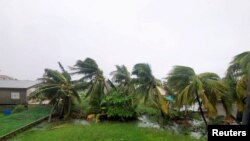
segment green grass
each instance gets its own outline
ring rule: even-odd
[[[66,123],[64,124],[54,125],[49,124],[41,125],[46,128],[38,129],[34,128],[23,133],[10,140],[17,141],[30,141],[28,140],[37,141],[44,141],[48,140],[55,141],[77,141],[81,140],[88,141],[200,141],[191,137],[180,134],[175,134],[171,132],[157,129],[147,128],[141,128],[137,127],[136,123],[103,123],[87,125],[78,125],[70,123]]]
[[[29,109],[25,111],[18,113],[14,113],[10,115],[6,116],[0,116],[0,128],[1,128],[0,132],[0,136],[1,136],[14,130],[30,123],[49,114],[49,107],[41,106],[32,106],[34,107],[29,107]]]

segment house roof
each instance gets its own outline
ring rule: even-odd
[[[23,89],[27,89],[32,87],[39,83],[38,81],[34,81],[22,80],[0,80],[0,88],[14,88],[18,89],[16,88]]]

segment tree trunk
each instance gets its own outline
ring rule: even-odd
[[[56,104],[54,104],[51,110],[49,117],[48,122],[51,122],[51,119],[56,106]]]
[[[63,119],[64,115],[64,104],[62,104],[62,108],[60,114],[59,119]]]
[[[198,92],[197,91],[195,92],[197,99],[196,97],[199,107],[200,113],[202,117],[202,119],[203,119],[206,126],[207,128],[207,124],[208,125],[206,120],[205,115],[202,109],[202,104],[199,98]]]
[[[242,124],[246,125],[250,125],[250,73],[248,77],[247,92],[247,96],[245,108],[243,114],[242,120]]]
[[[237,111],[236,115],[236,119],[238,122],[242,122],[243,112],[238,110]]]

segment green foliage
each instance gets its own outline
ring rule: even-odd
[[[113,77],[112,76],[112,81],[114,81],[114,82],[119,84],[120,85],[124,85],[122,86],[127,85],[130,83],[131,79],[129,71],[128,71],[126,66],[123,65],[121,66],[116,65],[116,71],[111,72],[111,74]]]
[[[72,106],[72,105],[75,100],[80,103],[80,97],[77,91],[78,87],[84,85],[85,85],[85,83],[72,81],[71,78],[70,74],[66,71],[65,70],[59,62],[60,69],[61,67],[62,72],[56,71],[58,70],[45,69],[45,73],[43,77],[39,80],[43,81],[37,86],[36,92],[35,90],[31,95],[31,97],[37,98],[42,97],[39,95],[43,95],[43,97],[47,97],[45,98],[51,102],[48,102],[52,105],[53,105],[51,110],[50,117],[53,115],[55,110],[60,116],[60,118],[67,118],[71,114]]]
[[[101,102],[107,89],[106,83],[103,74],[102,70],[100,70],[97,64],[94,60],[90,58],[86,58],[84,61],[80,60],[78,60],[74,66],[74,67],[70,68],[74,71],[72,74],[79,74],[84,76],[79,80],[88,83],[81,88],[86,91],[86,97],[90,97],[89,102],[90,107],[89,109],[89,113],[93,113],[96,114],[100,112],[101,110]]]
[[[73,102],[72,108],[72,112],[71,117],[75,118],[79,118],[86,117],[88,114],[90,107],[89,102],[89,98],[87,98],[82,94],[80,92],[81,102],[82,103]]]
[[[18,105],[14,107],[13,112],[13,113],[17,113],[22,112],[28,109],[23,105]]]
[[[171,109],[169,112],[169,117],[170,119],[179,118],[183,118],[184,116],[184,112],[178,111],[180,110]]]
[[[197,75],[192,68],[184,66],[175,66],[173,70],[172,70],[167,78],[167,82],[168,84],[177,95],[176,102],[177,106],[181,107],[187,105],[191,105],[197,102],[197,94],[200,100],[201,99],[203,105],[202,106],[207,109],[208,113],[209,116],[213,116],[217,113],[216,104],[221,97],[223,97],[226,92],[227,92],[227,88],[225,84],[222,81],[217,74],[208,72]]]
[[[191,117],[190,115],[191,119],[200,120],[201,118],[200,114],[197,112],[191,112]]]
[[[142,95],[144,98],[144,102],[145,104],[148,100],[151,103],[165,115],[168,115],[168,104],[165,98],[162,96],[160,91],[159,88],[161,85],[160,81],[156,79],[153,75],[150,67],[149,64],[143,63],[138,63],[140,64],[136,64],[133,68],[132,74],[136,76],[137,77],[132,80],[134,82],[137,88],[136,89],[137,93]]]
[[[105,98],[103,102],[103,104],[106,110],[106,113],[109,118],[116,118],[120,119],[133,118],[136,116],[135,108],[132,105],[132,101],[133,97],[131,96],[125,95],[124,93],[117,91],[114,90],[109,93],[108,94]]]
[[[151,115],[149,116],[156,115],[159,111],[159,110],[153,107],[148,106],[143,104],[139,104],[136,109],[137,114],[142,115]]]
[[[132,81],[130,73],[127,68],[126,66],[122,65],[120,66],[116,65],[116,70],[110,73],[112,76],[112,81],[115,83],[109,82],[113,84],[110,85],[114,87],[113,88],[125,94],[126,95],[133,95],[132,104],[133,106],[137,106],[138,102],[138,98],[135,93],[135,87],[133,82]]]
[[[223,120],[224,120],[224,116],[215,116],[209,119],[209,124],[212,125],[221,125],[225,124]]]
[[[249,123],[249,116],[250,103],[250,99],[249,95],[246,94],[250,92],[250,60],[250,51],[246,51],[235,56],[231,62],[230,61],[230,65],[227,70],[226,80],[227,80],[230,90],[230,92],[232,99],[233,102],[236,102],[237,106],[237,111],[241,112],[244,111],[243,118],[242,117],[243,124]],[[244,105],[243,101],[247,96],[247,101],[246,106]],[[246,107],[247,107],[248,108],[243,108]]]

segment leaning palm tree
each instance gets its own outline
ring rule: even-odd
[[[213,106],[211,108],[207,108],[209,117],[213,116],[217,114],[217,110],[216,105],[221,98],[221,100],[223,105],[226,112],[227,116],[231,116],[231,115],[229,111],[231,110],[225,106],[225,105],[229,104],[225,102],[225,99],[227,99],[227,96],[224,94],[228,91],[226,86],[224,82],[217,74],[209,72],[205,72],[207,73],[202,73],[198,75],[202,83],[203,87],[204,94],[205,94],[209,101]],[[211,110],[212,108],[212,112]]]
[[[232,109],[232,105],[234,103],[236,103],[237,110],[236,117],[237,121],[240,122],[242,121],[242,116],[244,109],[244,105],[243,100],[246,96],[246,93],[239,93],[239,90],[238,91],[237,88],[239,89],[242,85],[242,77],[241,79],[242,74],[241,74],[239,65],[237,64],[233,64],[227,69],[227,73],[225,78],[225,82],[227,85],[229,90],[227,95],[231,98],[229,100],[231,104],[227,106]]]
[[[245,97],[244,98],[240,100],[244,101],[245,99],[245,105],[242,119],[242,123],[245,124],[250,124],[250,51],[246,51],[235,56],[233,60],[231,62],[227,72],[229,76],[233,77],[234,81],[236,82],[235,87],[234,87],[236,91],[236,95]],[[245,85],[245,89],[244,87]]]
[[[112,74],[112,80],[116,86],[115,88],[122,93],[128,96],[132,96],[131,104],[135,107],[137,106],[139,102],[139,98],[135,95],[135,89],[134,85],[132,81],[131,75],[126,66],[122,65],[120,66],[116,65],[116,70],[110,73],[111,76]]]
[[[213,73],[203,73],[199,75],[195,74],[194,70],[192,68],[184,66],[175,66],[173,70],[170,72],[168,77],[167,78],[167,82],[173,91],[177,94],[176,103],[179,107],[187,105],[192,105],[196,103],[198,103],[200,112],[203,119],[206,125],[207,125],[207,123],[203,109],[203,107],[208,110],[208,115],[211,116],[217,113],[216,105],[217,101],[222,97],[226,90],[226,88],[220,80],[219,76]]]
[[[90,112],[95,114],[100,112],[101,106],[101,102],[104,97],[105,91],[106,88],[107,90],[105,79],[103,75],[103,73],[99,68],[97,64],[94,60],[90,58],[86,58],[84,61],[80,60],[78,60],[74,66],[74,67],[70,68],[74,71],[72,74],[79,74],[84,76],[79,80],[82,81],[87,82],[87,85],[82,89],[86,90],[86,96],[89,96],[90,98]]]
[[[150,101],[156,108],[160,110],[163,115],[168,115],[168,105],[166,99],[162,96],[160,91],[159,88],[161,85],[160,81],[155,78],[152,73],[151,69],[149,65],[144,63],[138,63],[140,64],[136,64],[133,68],[132,74],[136,76],[137,77],[133,79],[133,83],[135,83],[137,92],[140,94],[143,94],[144,99],[144,103],[147,103],[145,102]]]
[[[130,73],[127,68],[127,67],[123,65],[121,66],[116,65],[116,70],[110,73],[112,76],[112,80],[116,85],[117,83],[117,88],[121,90],[126,94],[129,95],[133,94],[135,89],[133,84],[132,81],[130,74]]]
[[[60,118],[67,118],[70,114],[72,105],[75,100],[73,99],[75,99],[79,102],[80,102],[80,98],[78,93],[77,90],[82,83],[75,83],[72,81],[70,76],[68,72],[64,70],[64,69],[60,63],[59,64],[60,66],[63,71],[64,72],[60,72],[56,70],[46,69],[43,78],[41,78],[41,83],[36,87],[38,87],[31,95],[31,96],[36,98],[41,96],[41,95],[47,99],[52,106],[49,119],[50,122],[52,114],[56,111],[59,115]]]

